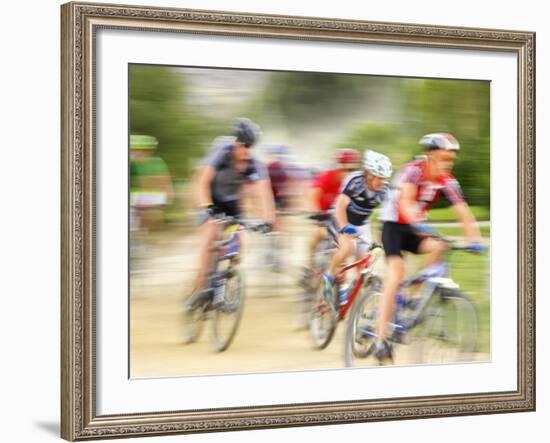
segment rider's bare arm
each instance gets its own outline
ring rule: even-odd
[[[320,212],[321,210],[320,206],[319,205],[320,198],[322,194],[322,191],[320,187],[312,187],[309,193],[309,197],[308,202],[309,200],[310,210],[313,212]]]
[[[403,183],[400,190],[400,194],[398,204],[400,213],[404,215],[409,224],[417,223],[422,221],[422,215],[418,209],[416,197],[417,195],[417,186],[412,183]]]
[[[350,198],[344,194],[340,194],[336,200],[335,211],[335,216],[339,230],[348,224],[346,209],[350,202]]]
[[[480,242],[481,238],[479,228],[477,222],[468,205],[464,202],[459,202],[452,206],[456,214],[458,219],[463,225],[465,234],[467,238],[470,242]]]
[[[271,184],[269,179],[261,179],[256,181],[252,183],[253,188],[261,203],[263,217],[264,221],[274,224],[275,220],[275,210],[274,199],[272,191]]]
[[[212,181],[215,174],[215,169],[209,165],[205,165],[200,169],[198,179],[198,202],[199,206],[204,207],[212,204],[212,198],[210,186]]]

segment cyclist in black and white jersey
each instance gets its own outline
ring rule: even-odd
[[[388,192],[387,180],[392,176],[392,165],[390,160],[387,156],[373,151],[367,150],[364,155],[363,170],[352,173],[346,177],[341,188],[341,192],[336,201],[333,216],[329,228],[329,233],[337,240],[339,248],[333,257],[329,268],[323,277],[326,298],[330,297],[333,288],[335,276],[339,267],[347,258],[355,253],[359,257],[364,256],[368,247],[372,242],[372,236],[369,218],[375,208],[383,202]],[[357,245],[357,236],[364,241]]]

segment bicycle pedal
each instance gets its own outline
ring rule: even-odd
[[[222,296],[224,295],[220,296],[222,297],[214,295],[210,304],[210,307],[213,309],[217,309],[221,307],[225,304],[225,297]]]
[[[391,334],[390,340],[392,343],[401,344],[405,344],[405,330],[404,330],[400,328],[393,331],[392,336]]]
[[[374,342],[367,350],[365,354],[365,358],[367,358],[371,356],[375,350],[375,347]]]
[[[184,308],[185,310],[190,311],[194,310],[203,305],[207,304],[213,296],[212,290],[203,290],[199,292],[194,294],[193,294],[189,300],[185,303]]]
[[[387,342],[383,342],[381,346],[379,346],[375,343],[373,343],[374,349],[375,347],[374,354],[375,357],[378,361],[379,365],[393,364],[394,360],[393,359],[393,352],[392,345]]]
[[[421,299],[419,297],[415,297],[408,300],[405,305],[405,308],[411,310],[415,310],[419,307],[421,303]]]

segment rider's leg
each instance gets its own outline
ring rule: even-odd
[[[245,231],[244,229],[239,232],[238,243],[239,252],[238,257],[239,257],[239,261],[244,257],[244,253],[245,249],[248,244],[248,239],[246,229]]]
[[[379,313],[377,327],[377,334],[379,341],[384,342],[387,337],[387,326],[393,316],[394,302],[398,289],[405,276],[405,262],[403,257],[399,255],[387,256],[387,274],[379,304]]]
[[[446,243],[440,240],[431,237],[427,237],[421,242],[419,246],[418,253],[422,254],[426,254],[425,267],[429,266],[440,261],[444,252],[446,251],[447,247]]]
[[[392,222],[384,222],[382,229],[382,241],[387,261],[387,272],[383,290],[379,303],[379,309],[377,323],[377,348],[381,349],[380,345],[386,342],[387,331],[387,327],[393,316],[394,310],[394,304],[397,292],[405,276],[405,261],[402,255],[402,251],[405,250],[416,253],[422,240],[422,239],[415,234],[410,226]]]
[[[369,249],[373,242],[372,235],[372,231],[370,222],[368,220],[358,228],[359,232],[359,237],[356,243],[355,255],[357,260],[359,260],[365,257],[369,251]],[[360,277],[361,270],[358,266],[356,269],[357,273],[357,277]]]
[[[393,316],[395,298],[400,285],[405,277],[405,262],[403,258],[400,254],[401,249],[418,254],[427,254],[427,260],[429,265],[439,260],[446,248],[445,243],[436,239],[429,237],[423,239],[415,238],[415,234],[406,226],[401,227],[405,231],[401,237],[401,247],[397,249],[386,240],[385,244],[388,266],[388,271],[380,303],[380,310],[377,328],[377,334],[380,341],[385,341],[387,333],[387,326]],[[387,230],[382,234],[388,236],[393,234],[392,230]]]
[[[326,232],[325,228],[316,225],[312,231],[312,235],[310,239],[309,246],[309,264],[310,268],[313,268],[313,258],[317,247],[322,239],[326,236]]]
[[[359,237],[360,241],[357,240],[355,253],[358,261],[367,255],[369,249],[373,242],[372,237],[372,231],[370,222],[367,222],[362,225],[358,227],[359,233]]]
[[[209,266],[210,264],[210,251],[214,242],[220,236],[220,225],[211,220],[209,220],[202,224],[199,229],[200,244],[199,251],[199,268],[193,284],[193,288],[191,292],[192,293],[202,288],[205,284]]]
[[[355,249],[355,239],[351,236],[347,234],[340,234],[337,239],[339,247],[335,254],[333,256],[329,267],[329,271],[330,275],[334,277],[336,274],[340,265],[350,256],[354,253]]]

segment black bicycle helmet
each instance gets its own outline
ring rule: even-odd
[[[236,138],[237,141],[243,144],[248,147],[252,146],[258,141],[260,133],[260,129],[258,125],[253,122],[249,119],[245,118],[238,118],[235,122],[233,128],[233,134]]]

